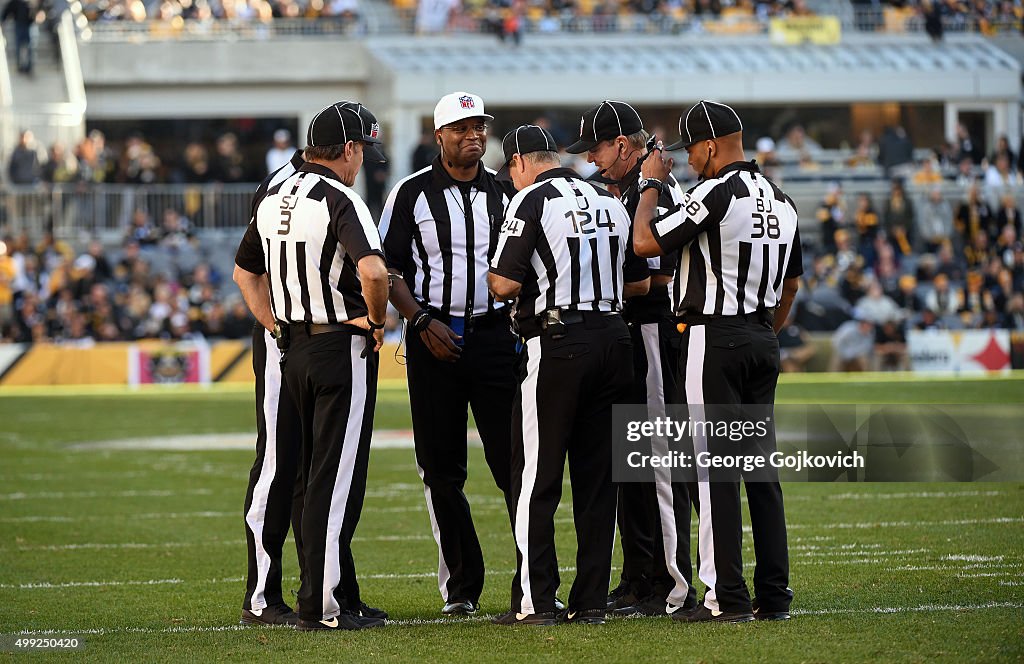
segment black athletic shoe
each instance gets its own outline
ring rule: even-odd
[[[499,625],[511,626],[518,625],[545,626],[551,626],[556,625],[558,621],[555,612],[547,612],[531,614],[518,613],[514,609],[507,612],[492,619],[492,623]]]
[[[247,625],[295,625],[298,621],[298,616],[291,608],[284,604],[269,606],[262,609],[242,609],[241,615],[240,624]]]
[[[468,616],[473,615],[479,610],[479,606],[475,602],[468,600],[454,600],[445,604],[441,611],[443,615],[456,616]]]
[[[742,623],[754,621],[754,617],[752,613],[731,612],[713,611],[701,603],[693,610],[689,612],[679,612],[673,615],[673,619],[681,622],[692,623],[710,622],[729,623]]]
[[[557,619],[559,623],[598,624],[605,624],[605,610],[601,609],[587,609],[578,611],[574,611],[570,609],[566,609],[557,614]]]
[[[360,616],[367,618],[371,618],[383,620],[387,620],[389,616],[385,610],[369,606],[364,602],[360,602],[358,612]]]
[[[606,608],[606,612],[618,616],[624,616],[633,615],[639,612],[638,605],[641,603],[642,599],[632,591],[627,591],[620,595]]]
[[[695,598],[688,598],[682,605],[678,605],[665,601],[665,614],[672,616],[683,613],[688,613],[692,611],[698,606]]]
[[[753,615],[755,620],[764,621],[782,621],[792,619],[788,609],[780,610],[763,609],[759,607],[756,598],[753,603]]]
[[[607,611],[611,612],[620,598],[630,592],[630,585],[624,580],[620,580],[620,583],[607,595],[606,606]]]
[[[299,618],[295,628],[300,631],[316,631],[320,630],[335,631],[343,630],[348,631],[365,629],[385,626],[384,619],[364,617],[350,612],[343,612],[328,620],[310,621]]]

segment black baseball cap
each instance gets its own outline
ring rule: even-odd
[[[308,127],[306,140],[308,146],[342,145],[350,141],[361,141],[364,145],[364,158],[369,161],[386,162],[385,156],[375,146],[381,144],[379,123],[371,111],[358,102],[343,101],[335,103],[319,112],[313,119]]]
[[[606,100],[585,112],[582,117],[580,127],[580,139],[565,149],[570,153],[577,154],[589,151],[602,141],[613,139],[620,135],[629,136],[643,129],[643,124],[638,112],[630,104],[619,101],[610,101]]]
[[[548,131],[536,125],[527,124],[518,127],[507,133],[503,139],[502,144],[505,163],[497,173],[496,178],[500,180],[511,181],[509,169],[511,160],[515,154],[523,155],[534,152],[544,151],[557,152],[557,146],[554,139]]]
[[[742,131],[742,124],[737,113],[729,106],[718,102],[707,100],[701,100],[692,106],[679,120],[679,132],[681,139],[677,142],[665,147],[666,150],[677,150],[686,148],[700,141],[718,138]]]

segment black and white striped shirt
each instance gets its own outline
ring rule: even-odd
[[[390,192],[381,215],[380,230],[388,267],[400,272],[417,302],[458,317],[485,313],[494,307],[486,282],[487,270],[505,209],[513,192],[494,179],[495,172],[480,165],[476,179],[469,182],[456,182],[444,168],[438,156],[431,165],[401,180]]]
[[[254,274],[269,274],[271,305],[276,320],[287,322],[334,323],[345,322],[368,314],[356,266],[361,258],[371,254],[383,255],[379,236],[366,204],[329,169],[319,164],[306,163],[282,180],[271,176],[270,183],[263,196],[254,203],[254,214],[236,255],[236,264]]]
[[[507,211],[490,271],[522,284],[515,317],[522,321],[550,308],[592,311],[617,311],[621,309],[623,284],[645,280],[649,275],[646,261],[635,256],[631,247],[631,219],[619,200],[610,193],[585,182],[572,169],[556,168],[542,173],[535,183],[519,192],[512,200]]]
[[[626,320],[635,323],[655,323],[671,315],[672,307],[668,286],[657,286],[653,283],[646,294],[633,297],[626,301],[623,313]],[[620,199],[631,218],[635,218],[640,196],[638,184],[642,161],[626,174],[620,183]],[[683,200],[684,194],[675,177],[670,173],[665,183],[665,189],[659,196],[656,214],[661,215],[674,208]],[[673,276],[678,260],[677,251],[668,254],[646,258],[651,275]]]
[[[761,173],[755,162],[734,162],[721,170],[716,177],[700,182],[687,193],[678,208],[652,222],[652,233],[664,251],[680,251],[678,270],[673,285],[674,312],[685,319],[687,315],[735,315],[778,306],[783,279],[797,277],[803,273],[796,209],[791,199]]]

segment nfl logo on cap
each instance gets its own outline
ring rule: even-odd
[[[475,106],[474,99],[469,96],[461,96],[459,99],[462,108],[466,109],[470,109]]]
[[[371,138],[377,138],[379,134],[379,123],[373,123],[370,130],[370,134],[369,134]]]

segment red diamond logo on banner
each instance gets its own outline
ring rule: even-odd
[[[988,343],[982,351],[970,358],[990,371],[1002,370],[1008,366],[1010,360],[1009,356],[998,343],[994,331],[990,336]]]

